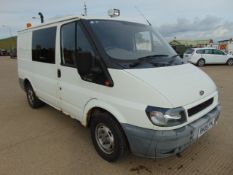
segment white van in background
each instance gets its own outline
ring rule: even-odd
[[[218,50],[214,48],[190,48],[189,50],[188,48],[184,54],[183,58],[185,62],[189,62],[201,67],[205,65],[206,64],[226,64],[230,66],[232,66],[233,64],[233,55],[227,54],[220,50]]]
[[[29,105],[33,108],[37,108],[46,103],[78,120],[86,127],[90,127],[92,140],[96,150],[102,158],[108,161],[115,161],[123,157],[128,149],[136,155],[151,158],[160,158],[180,153],[216,124],[220,113],[219,100],[217,87],[207,74],[191,64],[185,64],[164,39],[150,26],[132,22],[113,20],[70,17],[20,31],[17,38],[18,56],[18,74],[21,87],[25,90]]]

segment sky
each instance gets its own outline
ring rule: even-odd
[[[145,23],[145,19],[141,16],[137,9],[139,9],[146,17],[160,32],[167,40],[178,39],[213,39],[216,41],[224,39],[228,39],[233,37],[233,0],[114,0],[85,0],[88,10],[88,16],[93,17],[102,17],[107,18],[107,10],[113,8],[121,9],[121,14],[120,19],[129,20]],[[38,17],[38,12],[42,12],[45,17],[45,22],[57,18],[72,15],[80,15],[83,11],[83,4],[84,0],[24,0],[0,0],[0,38],[5,38],[11,36],[16,35],[18,30],[25,29],[26,23],[30,22],[34,25],[39,24],[40,20]],[[31,18],[36,16],[36,19]]]

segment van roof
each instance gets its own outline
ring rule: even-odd
[[[94,17],[78,16],[65,16],[67,17],[63,17],[53,20],[37,25],[33,26],[30,28],[26,28],[19,31],[17,32],[28,31],[26,30],[31,30],[45,26],[58,23],[61,22],[73,20],[84,19],[94,19],[92,20],[96,19],[109,20],[121,21],[125,21],[127,20],[108,18],[100,18]]]
[[[33,26],[29,28],[21,29],[23,30],[17,31],[20,32],[30,30],[31,30],[45,26],[58,23],[61,22],[72,20],[76,19],[80,19],[84,17],[74,16],[66,16],[68,17],[64,17],[52,20],[49,21],[38,25]]]

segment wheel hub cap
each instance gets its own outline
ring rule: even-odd
[[[34,95],[32,90],[30,88],[28,91],[28,98],[30,103],[32,104],[34,100]]]
[[[98,144],[98,145],[103,152],[107,154],[111,154],[114,150],[114,137],[110,129],[105,125],[101,123],[96,126],[95,135],[96,140]]]

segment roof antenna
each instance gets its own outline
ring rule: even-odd
[[[87,16],[87,6],[85,0],[84,3],[84,13],[80,14],[83,16]]]
[[[44,17],[42,13],[40,12],[38,13],[39,17],[40,15],[41,23],[44,23]]]
[[[134,6],[135,8],[138,12],[146,21],[151,27],[152,25],[149,21],[141,11],[137,6]]]

